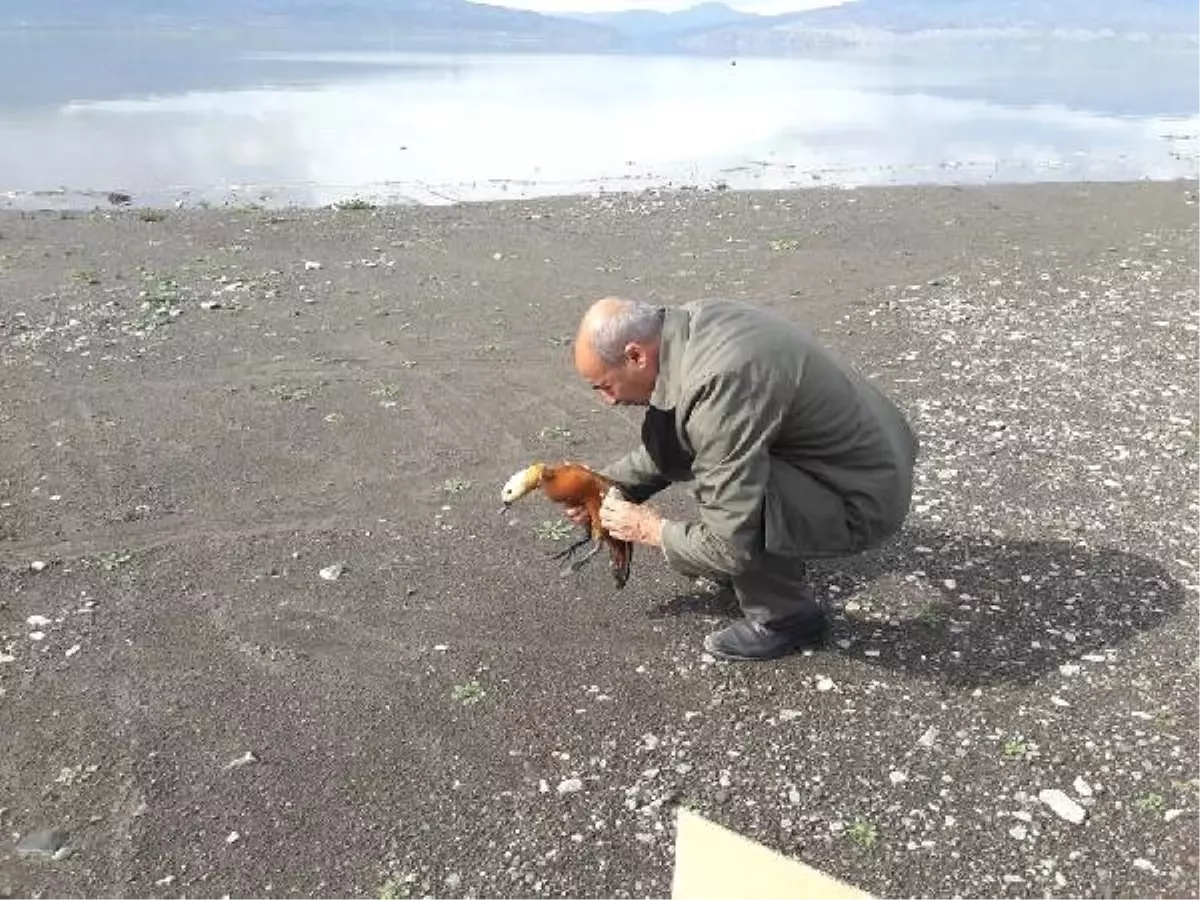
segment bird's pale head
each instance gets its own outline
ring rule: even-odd
[[[542,477],[544,466],[538,462],[517,472],[511,476],[502,488],[501,495],[502,502],[506,506],[516,501],[538,487]]]

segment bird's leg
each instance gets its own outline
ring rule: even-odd
[[[591,549],[583,556],[571,564],[570,569],[573,571],[578,571],[590,561],[604,546],[603,540],[595,540]],[[581,541],[580,544],[584,543],[587,541]]]
[[[571,563],[569,570],[577,572],[589,562],[604,546],[603,532],[597,515],[592,518],[591,525],[584,537],[560,552],[552,555],[554,559],[569,558],[573,556],[576,550],[586,544],[592,542],[592,548],[583,556]]]
[[[583,538],[573,543],[563,550],[550,554],[550,559],[559,559],[572,557],[577,549],[588,543],[593,539],[589,530]]]

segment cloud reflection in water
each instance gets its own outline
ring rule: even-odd
[[[723,60],[692,58],[487,56],[422,59],[427,65],[390,71],[374,67],[317,87],[262,87],[72,104],[0,116],[0,188],[14,205],[48,205],[38,191],[130,191],[141,202],[253,200],[320,205],[355,195],[393,201],[441,202],[677,185],[777,188],[811,185],[1196,177],[1198,118],[1120,116],[1050,104],[1017,107],[938,91],[969,82],[969,75],[933,69],[914,74],[907,88],[886,66],[798,60]]]

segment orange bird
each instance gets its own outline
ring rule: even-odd
[[[578,463],[563,462],[556,465],[535,463],[515,473],[504,485],[501,494],[503,504],[501,512],[505,511],[517,500],[540,487],[548,498],[569,507],[578,506],[586,509],[590,518],[590,527],[586,536],[561,552],[552,554],[551,558],[558,559],[573,556],[577,549],[591,541],[594,545],[585,555],[571,564],[570,569],[577,572],[607,545],[609,550],[611,572],[618,589],[623,588],[628,580],[633,547],[632,543],[614,538],[601,526],[600,509],[608,490],[619,490],[611,480]]]

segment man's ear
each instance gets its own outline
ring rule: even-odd
[[[624,353],[625,359],[637,368],[644,368],[647,360],[647,355],[642,347],[635,342],[631,342],[626,345]]]

